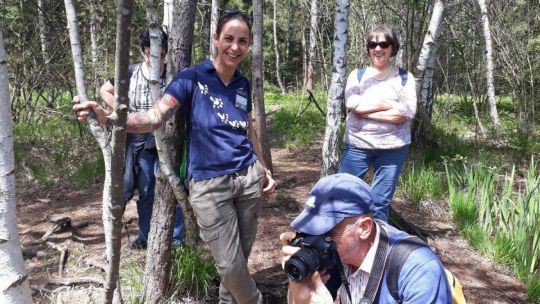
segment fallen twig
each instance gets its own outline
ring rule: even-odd
[[[103,279],[102,278],[92,277],[81,277],[73,278],[59,277],[48,275],[47,279],[49,284],[68,286],[80,284],[95,284],[102,285],[102,287],[105,283]]]

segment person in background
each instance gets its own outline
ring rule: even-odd
[[[414,78],[412,74],[397,67],[391,60],[398,52],[400,45],[395,32],[387,26],[379,26],[372,30],[366,38],[366,49],[371,61],[371,66],[360,71],[356,69],[351,72],[348,78],[345,91],[346,107],[348,111],[344,138],[345,144],[340,165],[339,172],[347,173],[364,178],[369,168],[373,166],[373,181],[374,217],[388,222],[391,202],[397,185],[402,167],[407,155],[411,141],[411,122],[415,115],[416,109],[416,94]]]
[[[132,242],[131,247],[135,249],[143,249],[147,248],[147,243],[153,206],[156,176],[155,176],[159,163],[154,136],[152,132],[136,133],[128,131],[126,138],[126,147],[124,181],[124,199],[126,204],[133,198],[136,188],[139,194],[137,205],[139,233],[137,238]],[[129,73],[129,104],[128,113],[147,111],[153,107],[154,103],[151,97],[150,90],[150,35],[147,27],[139,34],[139,42],[140,52],[145,61],[129,65],[128,69]],[[111,110],[114,105],[115,94],[114,79],[110,79],[99,89],[99,95]],[[161,36],[161,43],[162,47],[160,65],[161,77],[160,81],[161,91],[165,90],[165,82],[166,74],[165,59],[168,48],[168,35],[162,31]],[[175,223],[173,233],[173,245],[182,244],[183,238],[182,234],[184,225],[182,211],[177,203]]]
[[[373,303],[396,303],[386,284],[387,280],[390,252],[395,244],[409,235],[380,220],[374,220],[372,216],[374,206],[371,189],[362,179],[346,173],[339,173],[319,179],[309,194],[304,209],[290,225],[296,232],[290,231],[281,234],[280,238],[283,246],[281,250],[282,265],[301,248],[289,244],[296,236],[297,232],[319,236],[329,236],[335,246],[343,267],[343,272],[349,285],[350,297],[344,284],[336,291],[342,304],[369,303],[362,301],[369,280],[374,279],[379,282],[377,295]],[[420,247],[410,253],[399,273],[398,290],[402,303],[415,304],[452,304],[452,296],[444,268],[439,259],[428,247]],[[311,276],[298,283],[289,280],[288,297],[288,304],[305,304],[309,303],[328,304],[334,303],[333,297],[326,285],[332,271],[328,273],[315,271]],[[379,249],[382,253],[381,257],[385,257],[381,277],[377,277],[376,260],[379,260]]]
[[[164,96],[147,112],[128,113],[127,130],[136,133],[147,133],[159,127],[178,110],[189,113],[187,174],[188,178],[189,200],[197,220],[201,237],[209,246],[221,279],[219,291],[220,303],[263,304],[263,298],[248,270],[247,263],[256,234],[262,194],[270,194],[274,191],[276,184],[264,162],[261,147],[255,133],[252,116],[251,85],[238,69],[238,65],[246,58],[251,42],[251,22],[246,13],[235,10],[225,9],[219,21],[212,40],[218,52],[213,60],[208,59],[197,65],[179,72],[165,90]],[[77,104],[77,97],[73,109],[81,121],[85,121],[90,109],[94,111],[99,122],[103,124],[107,122],[106,111],[93,101]]]

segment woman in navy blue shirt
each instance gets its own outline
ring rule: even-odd
[[[197,219],[201,238],[209,245],[221,278],[220,291],[220,303],[263,303],[263,299],[248,271],[247,262],[256,234],[261,194],[272,194],[276,185],[263,160],[260,144],[255,134],[251,112],[252,108],[250,83],[236,68],[247,56],[251,41],[251,26],[249,17],[241,11],[225,10],[219,21],[212,40],[218,52],[213,60],[207,60],[196,66],[181,71],[168,86],[162,99],[149,112],[129,113],[127,124],[128,132],[146,133],[157,129],[178,109],[190,112],[188,168],[189,199]],[[106,111],[93,101],[75,104],[73,108],[81,122],[85,120],[91,107],[101,124],[107,123]]]

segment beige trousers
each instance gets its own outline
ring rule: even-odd
[[[216,264],[216,267],[221,279],[219,291],[220,299],[219,303],[262,304],[263,300],[262,296],[250,274],[247,265],[247,261],[256,236],[258,217],[260,210],[260,200],[262,193],[262,184],[265,172],[261,164],[257,160],[255,163],[237,173],[189,183],[189,199],[196,217],[202,240],[208,244]]]

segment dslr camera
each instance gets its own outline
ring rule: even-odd
[[[287,260],[284,266],[284,270],[287,276],[293,281],[298,283],[311,276],[316,271],[330,268],[337,264],[341,264],[337,253],[335,241],[334,243],[328,235],[312,235],[301,233],[297,233],[296,237],[290,242],[290,246],[301,247],[301,248]]]

